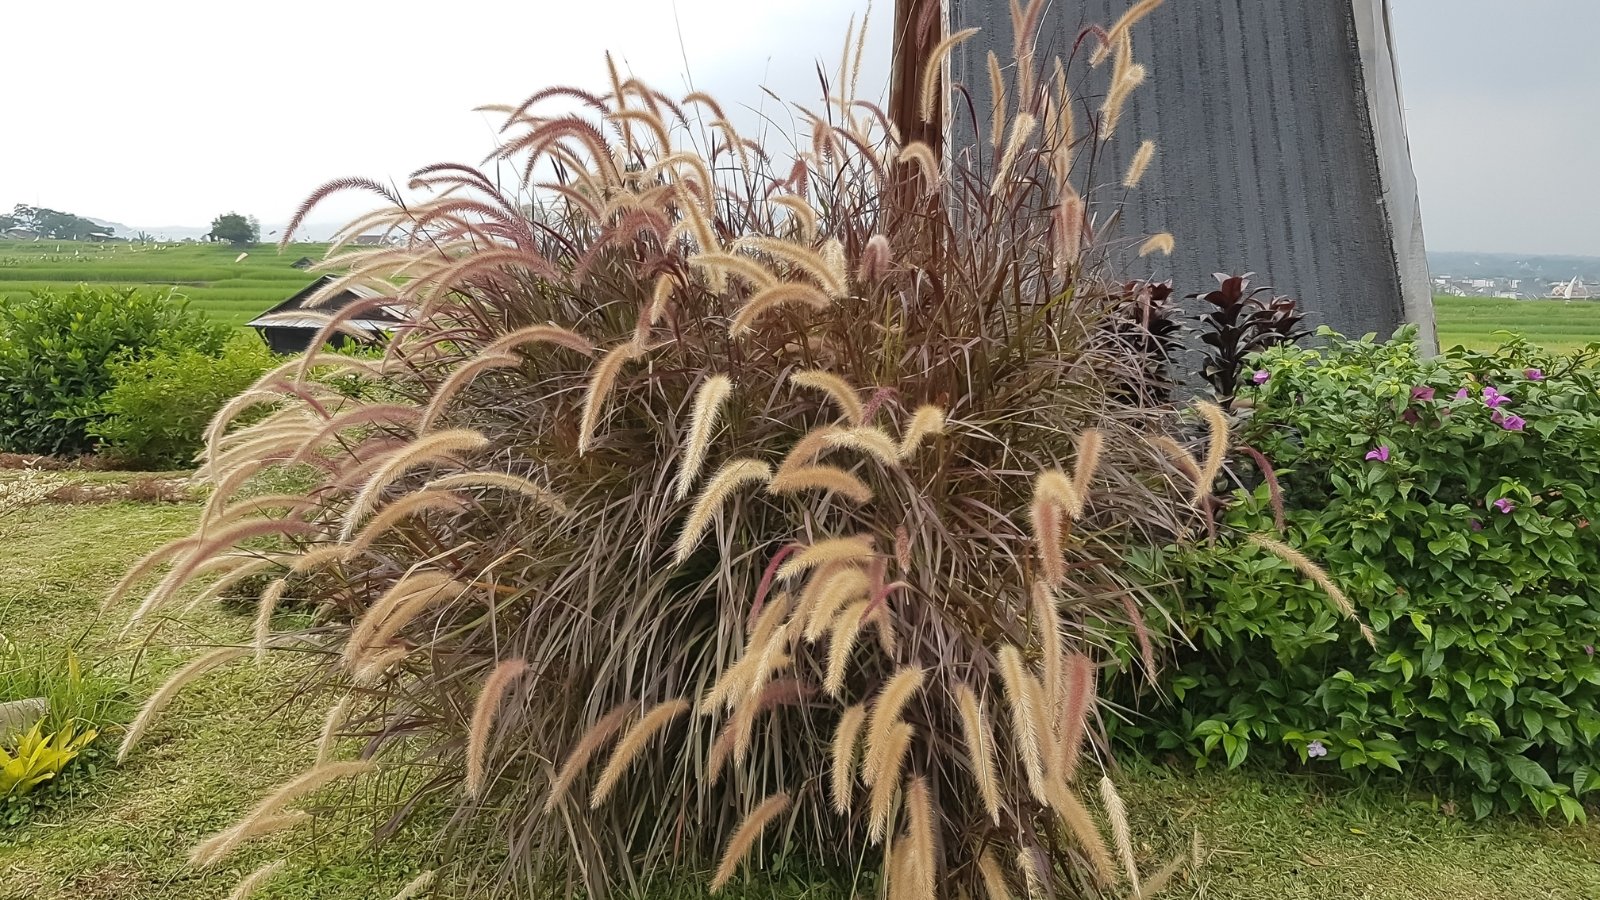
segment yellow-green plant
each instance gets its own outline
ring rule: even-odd
[[[328,336],[373,304],[411,311],[381,360],[313,354],[272,371],[213,420],[203,474],[217,487],[199,531],[140,562],[113,594],[118,600],[164,568],[134,614],[146,621],[202,573],[228,581],[270,572],[256,626],[260,651],[321,649],[319,684],[337,688],[314,767],[284,791],[356,773],[337,764],[341,736],[363,737],[362,758],[420,773],[394,801],[397,816],[425,801],[448,802],[452,875],[469,890],[578,884],[591,896],[684,866],[727,885],[748,861],[782,854],[833,876],[872,870],[893,897],[930,897],[935,885],[993,895],[1157,893],[1171,868],[1142,883],[1116,790],[1101,784],[1095,685],[1105,636],[1089,623],[1141,621],[1152,599],[1122,566],[1128,552],[1192,532],[1228,444],[1220,414],[1202,462],[1169,436],[1173,411],[1132,402],[1148,362],[1116,348],[1122,290],[1100,267],[1099,201],[1077,187],[1142,71],[1132,60],[1130,28],[1152,1],[1101,33],[1113,89],[1098,111],[1073,101],[1066,66],[1038,68],[1031,47],[1043,0],[1019,10],[1011,99],[993,125],[992,152],[941,159],[927,144],[902,142],[882,111],[840,78],[786,160],[741,134],[710,96],[669,97],[613,70],[607,94],[557,86],[508,107],[497,162],[525,175],[510,191],[473,167],[441,163],[415,172],[406,201],[372,180],[344,179],[317,191],[295,219],[337,189],[372,190],[394,204],[348,225],[339,243],[377,227],[402,236],[395,246],[338,255],[328,295],[357,282],[380,294],[329,317]],[[306,495],[235,498],[260,474],[294,464],[318,467],[323,477]],[[312,631],[277,634],[271,612],[287,599],[314,599],[328,614]],[[310,374],[336,364],[384,386],[381,401],[336,393]],[[941,59],[965,32],[943,42],[925,70],[924,115],[941,103]],[[254,812],[217,846],[236,846],[279,814],[277,805]],[[153,709],[220,657],[205,657],[154,696]],[[267,414],[241,429],[232,420],[256,408]]]
[[[0,748],[0,801],[26,796],[35,788],[59,775],[98,734],[93,728],[79,732],[76,726],[69,724],[49,735],[43,734],[43,722],[38,722],[24,734],[14,749],[10,751]]]

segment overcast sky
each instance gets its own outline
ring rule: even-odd
[[[75,3],[7,3],[3,16],[5,83],[0,89],[0,210],[22,201],[146,228],[202,225],[229,208],[280,223],[311,188],[332,177],[359,174],[399,180],[416,166],[443,159],[476,161],[493,146],[491,120],[470,109],[480,103],[513,102],[548,84],[602,85],[607,48],[644,80],[678,93],[692,83],[730,102],[775,111],[759,84],[792,99],[816,96],[815,62],[836,63],[847,20],[865,8],[865,0],[586,0],[557,3],[550,0],[355,3],[287,0],[252,7],[185,0],[81,0]],[[1412,144],[1429,245],[1435,249],[1600,254],[1600,1],[1585,0],[1392,0]],[[879,0],[864,94],[880,94],[886,65],[890,0]],[[364,209],[344,205],[314,217],[327,221]]]

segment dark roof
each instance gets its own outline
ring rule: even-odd
[[[252,328],[287,328],[320,329],[326,323],[321,317],[333,314],[359,300],[382,296],[377,292],[359,285],[347,286],[332,297],[314,307],[307,307],[306,303],[320,290],[335,280],[336,275],[324,274],[300,291],[262,313],[247,324]],[[348,323],[355,327],[374,332],[390,330],[392,326],[404,321],[404,310],[395,306],[382,306],[367,311]]]

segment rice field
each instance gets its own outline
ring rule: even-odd
[[[291,267],[301,257],[321,260],[327,245],[294,244],[280,254],[274,245],[264,244],[250,250],[245,259],[236,261],[240,251],[230,245],[170,243],[165,245],[113,243],[101,244],[43,240],[34,242],[0,241],[0,302],[27,298],[33,291],[65,289],[80,283],[102,286],[165,290],[184,297],[195,307],[229,324],[240,325],[309,284],[315,275]]]
[[[28,242],[0,241],[0,301],[26,297],[35,290],[66,288],[78,283],[169,290],[187,298],[194,306],[229,324],[241,325],[309,283],[313,276],[290,265],[304,256],[319,261],[328,248],[321,244],[296,244],[279,253],[274,245],[263,244],[251,250],[245,260],[235,261],[240,251],[228,245],[171,243],[163,245],[105,244],[47,241]],[[1441,345],[1486,349],[1499,342],[1499,332],[1518,333],[1551,350],[1571,350],[1600,339],[1600,301],[1521,301],[1491,298],[1438,297],[1435,302]]]
[[[1518,300],[1478,297],[1436,297],[1435,302],[1436,316],[1441,345],[1446,348],[1459,345],[1472,349],[1488,349],[1501,342],[1507,333],[1523,335],[1536,344],[1554,351],[1571,351],[1600,340],[1600,301]]]

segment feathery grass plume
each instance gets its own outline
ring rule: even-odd
[[[544,811],[549,814],[566,795],[572,784],[598,750],[617,733],[626,717],[638,707],[638,703],[626,702],[615,706],[587,729],[567,757],[552,782],[549,795],[544,806]]]
[[[911,699],[923,686],[927,674],[921,667],[903,666],[890,677],[874,699],[869,719],[863,773],[864,781],[871,786],[885,772],[893,747],[890,739],[901,719],[901,714]]]
[[[570,514],[571,510],[561,498],[549,489],[524,477],[502,472],[473,471],[450,474],[431,480],[424,487],[425,491],[456,491],[468,488],[499,488],[526,496],[552,512],[565,516]]]
[[[833,298],[843,297],[847,291],[846,278],[841,269],[842,259],[830,259],[835,245],[833,241],[826,242],[821,253],[795,242],[756,235],[748,235],[735,241],[735,247],[755,251],[775,258],[809,275]]]
[[[914,726],[905,722],[898,722],[890,731],[881,746],[882,766],[875,779],[869,781],[871,789],[869,798],[868,839],[871,844],[881,844],[887,834],[889,822],[900,786],[905,759],[916,732]],[[868,755],[874,751],[869,744]]]
[[[1097,429],[1089,428],[1079,434],[1076,444],[1076,455],[1073,478],[1073,485],[1079,502],[1086,505],[1090,494],[1092,480],[1098,469],[1104,441],[1103,433]],[[1074,517],[1081,517],[1083,511],[1081,507]]]
[[[465,789],[469,797],[481,797],[484,788],[490,731],[508,687],[527,670],[526,660],[519,658],[502,660],[487,678],[473,708],[467,742]]]
[[[375,687],[388,676],[395,666],[409,656],[412,648],[403,645],[378,650],[367,654],[360,658],[354,667],[351,678],[355,685],[365,688]]]
[[[112,588],[108,593],[101,607],[102,611],[108,610],[131,591],[134,586],[155,571],[158,566],[201,543],[201,538],[194,536],[190,536],[166,543],[140,558]]]
[[[1115,80],[1102,107],[1101,130],[1102,138],[1108,140],[1115,134],[1128,99],[1135,90],[1145,82],[1147,71],[1144,66],[1135,64],[1127,67]]]
[[[790,494],[812,489],[821,490],[840,495],[858,505],[870,503],[874,495],[870,487],[860,478],[836,466],[824,465],[813,465],[796,468],[772,478],[767,489],[769,494],[778,495]]]
[[[1000,794],[996,769],[995,751],[992,734],[988,730],[981,705],[973,689],[965,683],[958,683],[954,691],[971,769],[985,812],[997,826],[1001,823]]]
[[[1034,621],[1040,643],[1043,666],[1043,700],[1052,713],[1051,727],[1053,731],[1059,732],[1059,715],[1065,698],[1061,692],[1065,676],[1062,646],[1061,624],[1053,593],[1048,585],[1042,582],[1035,582],[1032,591]]]
[[[596,348],[591,341],[575,332],[552,324],[544,324],[524,327],[503,335],[485,347],[483,351],[484,355],[498,355],[521,349],[533,343],[553,344],[572,350],[585,356],[592,356]]]
[[[898,468],[901,462],[901,458],[898,445],[883,429],[875,426],[859,426],[836,430],[827,439],[830,446],[857,450],[875,458],[889,467]]]
[[[265,662],[271,631],[271,619],[289,583],[281,577],[273,580],[262,592],[259,598],[253,631],[256,663],[261,664]]]
[[[1045,801],[1045,782],[1041,740],[1033,713],[1033,678],[1027,671],[1019,650],[1015,646],[1006,644],[998,652],[1000,670],[1012,716],[1012,730],[1024,767],[1031,792],[1041,802]]]
[[[1140,0],[1128,9],[1106,33],[1103,41],[1091,56],[1091,64],[1097,66],[1104,62],[1117,42],[1131,30],[1131,28],[1162,4],[1165,0]]]
[[[822,391],[834,402],[843,417],[853,425],[860,426],[865,421],[864,407],[856,390],[843,378],[833,373],[820,370],[805,370],[792,373],[789,377],[789,382],[794,386]]]
[[[895,158],[898,163],[911,163],[917,165],[925,183],[926,190],[931,192],[937,189],[943,180],[938,160],[929,146],[923,142],[917,141],[902,146]]]
[[[523,361],[518,357],[507,353],[491,354],[485,353],[455,368],[434,392],[432,400],[423,411],[417,429],[419,433],[430,431],[456,394],[483,371],[520,365]]]
[[[1004,873],[990,848],[986,847],[978,855],[977,866],[985,892],[987,900],[1014,900],[1007,885]]]
[[[731,711],[739,704],[738,698],[753,693],[748,687],[756,667],[762,663],[761,656],[772,642],[774,635],[782,632],[788,626],[786,621],[792,606],[791,596],[786,592],[781,592],[755,619],[739,662],[726,668],[702,699],[697,712],[706,716],[725,704]]]
[[[1158,870],[1142,885],[1142,889],[1138,896],[1142,900],[1159,896],[1165,890],[1172,879],[1183,867],[1187,861],[1187,854],[1180,852],[1168,861],[1162,868]]]
[[[936,843],[934,814],[926,778],[921,775],[911,778],[906,789],[905,802],[910,853],[908,871],[912,884],[912,893],[906,896],[929,900],[936,898],[935,881],[937,874]]]
[[[1075,508],[1081,510],[1083,504],[1071,480],[1061,470],[1054,469],[1041,473],[1036,479],[1030,511],[1031,526],[1044,580],[1052,586],[1059,585],[1065,578],[1065,561],[1062,550],[1061,513]]]
[[[312,815],[303,811],[294,811],[287,813],[270,815],[246,821],[216,834],[191,849],[188,861],[190,866],[197,868],[209,868],[219,863],[245,842],[256,838],[289,830],[311,821]]]
[[[803,573],[831,563],[838,563],[871,560],[875,555],[872,535],[857,535],[848,537],[823,539],[802,548],[777,569],[776,580],[785,581]]]
[[[865,572],[858,568],[847,567],[838,569],[823,577],[820,573],[812,579],[818,584],[815,599],[806,611],[808,620],[803,631],[804,640],[814,642],[833,626],[838,612],[845,604],[866,594],[871,588],[871,584]]]
[[[216,667],[236,660],[250,654],[253,648],[245,647],[222,647],[201,656],[175,672],[144,704],[128,728],[118,751],[117,759],[119,763],[124,762],[132,748],[137,744],[162,708],[188,683]]]
[[[898,452],[901,459],[909,459],[928,437],[943,434],[945,425],[945,412],[939,407],[928,403],[917,408],[901,439]]]
[[[736,338],[752,330],[756,321],[767,313],[780,307],[795,304],[805,305],[814,310],[826,310],[833,302],[828,295],[814,286],[797,282],[787,282],[774,285],[760,291],[739,309],[730,322],[729,335]]]
[[[757,290],[773,286],[778,280],[775,274],[760,263],[748,257],[727,253],[703,253],[688,258],[690,266],[714,271],[724,275],[735,275]]]
[[[861,629],[864,625],[870,602],[863,600],[845,608],[835,620],[831,636],[824,685],[825,692],[836,699],[841,696],[850,658]]]
[[[1145,140],[1141,144],[1129,166],[1123,180],[1123,186],[1130,189],[1138,187],[1155,156],[1156,146],[1153,141]],[[1169,249],[1166,255],[1171,255]]]
[[[1070,784],[1075,778],[1083,742],[1087,732],[1088,714],[1095,700],[1095,669],[1092,660],[1083,653],[1072,653],[1066,661],[1066,691],[1061,712],[1062,723],[1059,744],[1060,761],[1058,765],[1063,778]]]
[[[1175,248],[1175,239],[1171,233],[1163,232],[1150,237],[1139,247],[1138,256],[1144,257],[1158,252],[1165,256],[1171,256]]]
[[[1005,80],[996,55],[992,50],[987,53],[987,62],[990,85],[992,111],[989,138],[990,145],[998,152],[1004,139],[1007,120],[1007,96]]]
[[[879,282],[886,276],[893,261],[892,251],[888,238],[882,234],[875,234],[868,241],[862,253],[856,274],[860,282],[870,285]]]
[[[345,515],[339,539],[347,541],[352,537],[363,519],[374,510],[383,491],[404,473],[419,466],[448,459],[456,459],[463,453],[483,448],[489,440],[479,432],[463,429],[452,429],[423,436],[391,453],[369,478],[351,503]]]
[[[855,780],[856,752],[861,731],[866,719],[866,710],[863,704],[854,704],[847,708],[840,719],[833,736],[830,755],[831,789],[834,810],[841,815],[847,814],[850,808]]]
[[[1102,775],[1099,785],[1100,794],[1112,832],[1113,838],[1124,873],[1136,897],[1143,896],[1125,803],[1108,776]]]
[[[412,900],[420,895],[427,888],[431,885],[435,877],[435,871],[429,870],[422,873],[402,887],[400,891],[391,898],[391,900]]]
[[[1198,486],[1203,473],[1200,464],[1189,451],[1168,435],[1158,435],[1153,442],[1176,468]]]
[[[346,693],[327,711],[317,745],[316,764],[320,765],[331,761],[335,753],[339,731],[344,725],[354,704],[354,695]]]
[[[682,697],[660,703],[642,716],[621,738],[596,783],[590,799],[591,808],[599,807],[609,796],[629,767],[652,738],[678,717],[691,710],[691,704]]]
[[[1214,483],[1221,472],[1226,458],[1230,436],[1230,427],[1225,413],[1217,404],[1201,400],[1195,405],[1209,426],[1209,437],[1206,458],[1200,471],[1192,501],[1196,506],[1203,504],[1212,494]]]
[[[343,661],[352,668],[375,643],[373,636],[394,611],[416,594],[437,592],[453,581],[447,573],[436,570],[423,570],[410,573],[395,581],[387,591],[371,604],[349,633],[343,655]]]
[[[790,798],[787,792],[779,792],[768,797],[745,817],[729,841],[710,885],[711,894],[718,893],[732,878],[741,862],[755,842],[772,821],[788,809]]]
[[[1264,534],[1248,534],[1247,540],[1293,566],[1300,574],[1314,582],[1325,594],[1338,612],[1350,621],[1358,621],[1358,615],[1353,603],[1325,571],[1298,550],[1281,541]],[[1364,638],[1375,647],[1375,639],[1369,631],[1363,631]]]
[[[1102,835],[1092,817],[1072,789],[1059,779],[1050,783],[1048,803],[1061,817],[1081,849],[1088,858],[1097,881],[1102,886],[1109,886],[1116,881],[1116,868]]]
[[[1046,895],[1042,888],[1043,879],[1032,849],[1024,847],[1018,849],[1016,856],[1016,866],[1023,874],[1026,896],[1031,900],[1042,900]]]
[[[294,826],[303,819],[279,814],[284,806],[339,779],[371,772],[376,766],[369,761],[320,764],[283,784],[261,801],[234,825],[202,841],[192,852],[191,863],[204,867],[213,865],[250,837]]]
[[[281,858],[258,868],[243,878],[228,896],[226,900],[245,900],[250,896],[260,887],[276,875],[287,863],[287,859]]]
[[[688,559],[699,544],[712,519],[736,490],[746,484],[753,482],[770,483],[772,479],[772,470],[766,463],[747,458],[732,460],[721,467],[702,490],[685,522],[675,547],[675,562],[681,564]]]
[[[705,380],[696,393],[690,419],[688,437],[678,475],[675,496],[680,500],[687,498],[699,473],[709,446],[711,435],[716,427],[721,407],[731,392],[732,382],[726,375],[718,373]]]
[[[462,512],[466,507],[465,501],[457,495],[441,490],[431,490],[407,495],[384,507],[371,517],[356,535],[346,543],[338,545],[344,558],[351,559],[369,549],[377,539],[405,520],[426,512],[434,511]],[[429,485],[434,488],[441,479],[437,479]]]
[[[282,569],[287,562],[273,554],[252,559],[243,557],[246,561],[230,567],[224,574],[209,584],[184,606],[186,611],[194,609],[207,602],[216,598],[240,582],[250,577],[261,574],[270,569]]]
[[[1026,112],[1019,112],[1012,124],[1012,131],[998,165],[991,186],[991,196],[998,196],[1003,193],[1012,185],[1011,172],[1017,158],[1031,137],[1037,125],[1036,117]]]
[[[612,348],[595,367],[593,377],[589,383],[585,398],[579,432],[578,452],[581,457],[591,448],[605,402],[611,393],[623,365],[643,355],[643,346],[632,340]]]
[[[934,46],[927,58],[921,74],[919,98],[919,112],[921,120],[926,123],[931,123],[934,118],[936,104],[940,98],[940,85],[942,81],[942,69],[954,47],[978,33],[979,28],[967,28],[947,36]]]
[[[1063,196],[1059,199],[1053,217],[1053,230],[1055,238],[1056,261],[1063,266],[1076,265],[1082,252],[1085,220],[1083,199],[1068,185],[1062,191]]]

